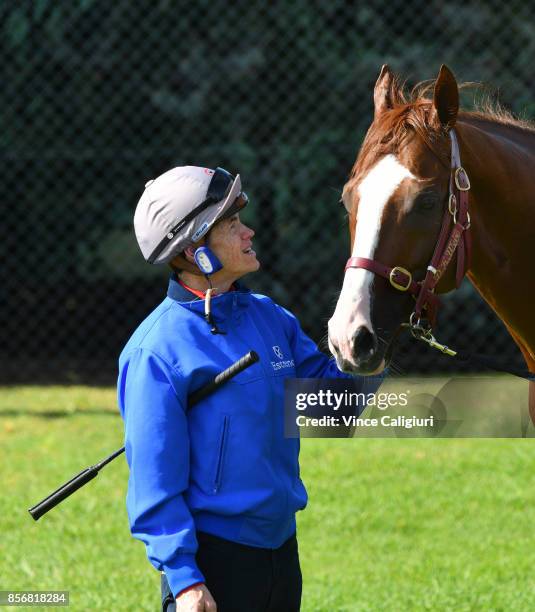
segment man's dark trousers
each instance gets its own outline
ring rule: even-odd
[[[198,531],[197,536],[199,547],[196,557],[198,566],[206,579],[206,585],[216,602],[218,612],[298,612],[300,608],[302,585],[302,579],[299,561],[297,541],[295,535],[290,538],[278,549],[269,549],[246,546]],[[162,608],[164,612],[175,612],[175,600],[169,588],[166,577],[162,573]]]

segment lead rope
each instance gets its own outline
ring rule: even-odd
[[[448,356],[456,358],[464,363],[468,363],[472,362],[485,367],[500,372],[504,372],[531,381],[535,381],[535,374],[526,369],[518,369],[505,365],[494,358],[484,354],[467,352],[460,350],[456,351],[437,341],[432,332],[431,328],[425,328],[420,322],[414,323],[412,315],[409,323],[402,323],[392,340],[396,339],[401,328],[408,328],[415,339],[425,342],[429,346]],[[390,355],[394,349],[389,347]]]

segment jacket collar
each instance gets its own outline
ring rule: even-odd
[[[180,303],[185,303],[197,301],[201,302],[202,300],[182,286],[179,282],[174,272],[170,277],[167,294],[168,297]],[[224,294],[219,294],[219,297],[227,295],[244,294],[249,294],[252,292],[246,286],[236,280],[234,283],[235,291],[231,291]]]

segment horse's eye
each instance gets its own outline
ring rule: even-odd
[[[417,210],[430,210],[434,208],[438,201],[437,195],[433,193],[428,192],[426,193],[422,193],[417,197],[415,202],[415,206]]]

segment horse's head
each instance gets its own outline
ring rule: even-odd
[[[420,89],[408,100],[387,66],[383,66],[374,90],[375,115],[343,193],[342,200],[348,212],[352,257],[366,258],[390,267],[399,267],[411,272],[414,281],[423,280],[437,241],[445,208],[448,204],[450,172],[450,141],[447,132],[456,122],[459,100],[457,83],[450,70],[443,65],[434,84],[433,99],[427,98]],[[329,346],[342,370],[353,373],[368,374],[381,372],[387,365],[385,357],[388,346],[400,324],[408,320],[415,303],[412,294],[402,290],[408,278],[400,271],[401,279],[388,279],[360,267],[347,269],[336,309],[329,323]],[[450,265],[436,289],[441,293],[454,287],[454,274]]]

